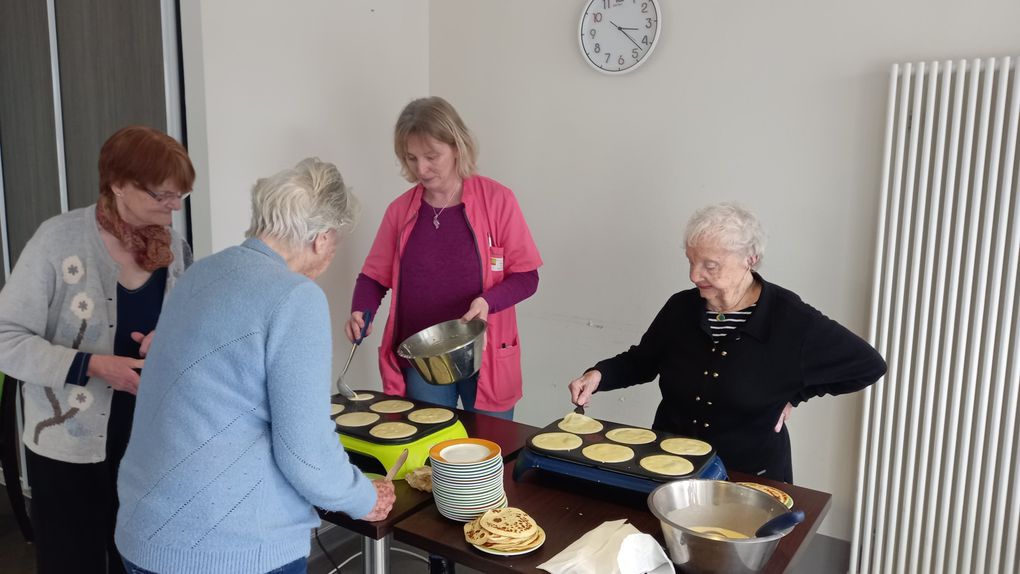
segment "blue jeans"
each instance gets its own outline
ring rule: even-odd
[[[307,574],[307,557],[303,557],[269,572],[266,574]],[[144,569],[132,563],[126,559],[122,559],[128,574],[157,574],[157,573]]]
[[[513,418],[514,408],[504,411],[487,411],[475,409],[474,405],[477,393],[477,374],[469,378],[446,385],[436,385],[426,382],[414,368],[408,367],[403,369],[406,386],[406,394],[410,398],[452,408],[457,408],[458,396],[462,405],[463,410],[492,416],[509,420]]]

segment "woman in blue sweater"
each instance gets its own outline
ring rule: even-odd
[[[167,300],[146,363],[135,413],[137,424],[120,469],[118,484],[121,506],[117,518],[116,543],[131,572],[305,572],[311,529],[320,524],[314,506],[373,521],[386,517],[395,499],[391,481],[371,481],[349,462],[329,417],[332,345],[329,309],[324,293],[312,280],[329,266],[342,234],[352,228],[357,204],[334,165],[308,158],[292,169],[258,181],[254,187],[252,223],[244,243],[196,262]]]

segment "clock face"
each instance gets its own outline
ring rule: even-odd
[[[657,43],[661,25],[658,0],[590,0],[582,13],[580,24],[580,48],[587,62],[596,69],[604,73],[617,74],[632,71],[645,62]]]

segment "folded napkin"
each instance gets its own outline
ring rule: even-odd
[[[673,564],[652,536],[640,532],[624,519],[606,522],[588,532],[555,556],[537,567],[553,574],[674,574]]]

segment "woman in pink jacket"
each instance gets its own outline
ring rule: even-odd
[[[512,190],[491,179],[475,174],[477,146],[455,109],[441,97],[416,99],[406,106],[396,122],[394,145],[404,176],[415,185],[389,205],[355,287],[351,316],[346,326],[347,335],[353,342],[364,325],[364,312],[375,312],[388,290],[394,291],[380,349],[380,365],[384,392],[456,408],[458,397],[464,409],[512,419],[514,406],[522,395],[520,344],[514,306],[536,292],[541,258]],[[477,317],[488,322],[487,341],[479,374],[451,385],[433,385],[425,382],[409,363],[395,355],[395,348],[407,337],[440,322],[458,318],[469,320]]]

